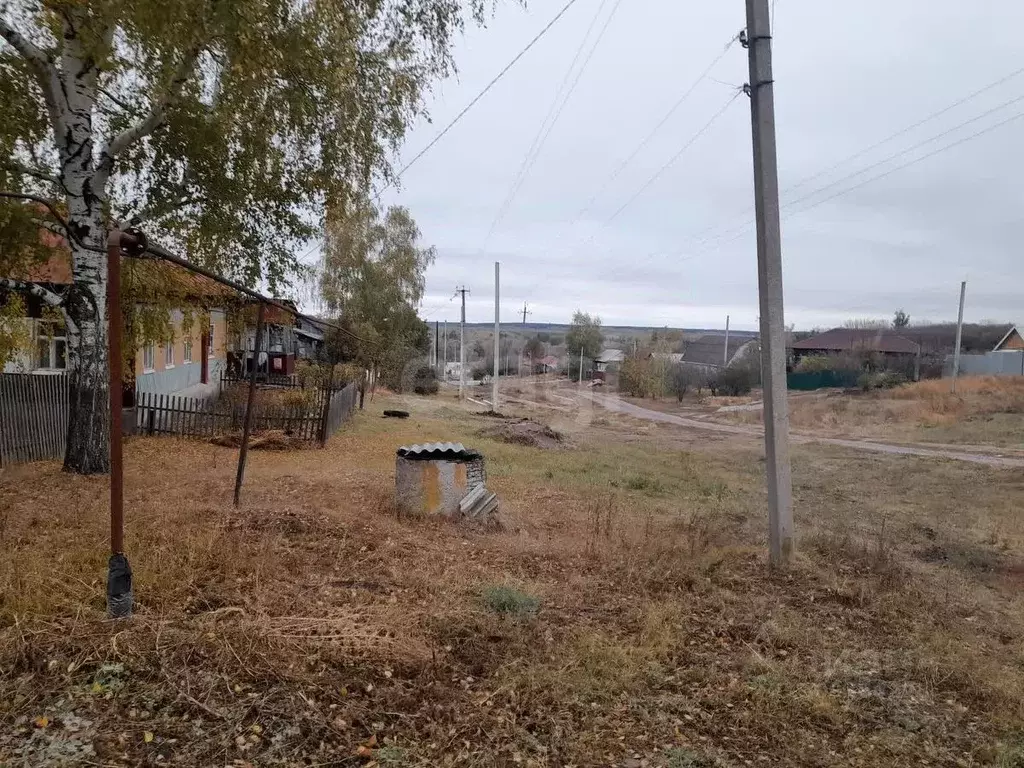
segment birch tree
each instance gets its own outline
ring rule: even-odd
[[[378,372],[389,385],[397,386],[405,365],[416,355],[425,353],[429,345],[429,328],[415,313],[425,288],[425,273],[436,257],[435,249],[421,245],[421,233],[408,210],[399,206],[392,207],[382,214],[368,199],[352,199],[347,206],[332,206],[328,213],[326,229],[327,234],[319,282],[322,301],[328,313],[363,341],[335,338],[332,344],[339,358],[353,359]]]
[[[87,474],[108,471],[107,432],[106,235],[113,222],[131,222],[200,263],[253,285],[285,286],[296,273],[295,246],[318,231],[324,200],[344,201],[352,192],[390,178],[389,156],[399,144],[430,83],[452,71],[451,44],[467,20],[483,21],[484,0],[0,0],[0,199],[0,289],[30,289],[12,278],[11,262],[24,254],[12,233],[38,236],[38,226],[61,229],[70,249],[74,284],[61,296],[33,287],[37,296],[66,315],[72,396],[65,469]]]

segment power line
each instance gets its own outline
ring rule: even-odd
[[[442,129],[440,133],[395,174],[374,196],[374,201],[379,201],[384,192],[391,187],[414,164],[418,161],[431,149],[467,114],[469,110],[487,94],[504,76],[554,25],[578,0],[569,0],[562,8],[492,80]],[[299,262],[323,244],[325,238],[321,235],[299,258]]]
[[[562,80],[550,107],[519,168],[508,193],[492,222],[484,241],[484,248],[507,213],[554,127],[559,119],[610,24],[621,2],[617,0],[613,8],[570,87],[566,88],[594,28],[608,0],[601,1],[590,23]]]
[[[444,127],[440,133],[395,174],[395,177],[379,190],[374,199],[379,200],[383,193],[413,165],[419,160],[449,132],[475,104],[481,100],[491,89],[554,25],[578,0],[569,0],[562,8],[496,76],[457,114],[455,118]]]
[[[1024,68],[1020,68],[1003,76],[960,98],[948,105],[911,124],[899,129],[886,137],[807,177],[785,188],[783,194],[789,194],[810,182],[858,158],[863,156],[901,136],[905,135],[989,91],[1024,73]],[[720,225],[712,224],[689,237],[686,242],[698,241],[697,246],[726,237],[738,231],[745,232],[753,222],[749,220],[739,228],[731,227],[722,230]],[[807,195],[795,201],[791,201],[790,204],[806,199]],[[735,213],[742,214],[748,209],[744,208]],[[850,179],[849,175],[839,181]],[[944,134],[940,134],[932,138],[939,138]],[[906,151],[922,145],[918,144]],[[714,234],[717,230],[721,230],[718,234]],[[1011,101],[1001,106],[1007,106]],[[966,122],[957,127],[963,127]]]
[[[630,164],[658,133],[694,91],[702,81],[706,79],[717,64],[723,59],[739,36],[735,35],[729,41],[723,49],[673,105],[652,130],[643,138],[626,159],[622,161],[606,179],[587,202],[575,218],[582,218],[597,199],[620,174]]]
[[[967,136],[956,140],[900,165],[894,167],[852,186],[839,191],[802,208],[787,213],[786,218],[804,213],[826,203],[914,165],[965,143],[973,140],[1024,117],[1024,111],[1013,115]],[[708,245],[719,247],[733,242],[746,234],[749,229],[749,223],[739,231],[731,230],[717,238],[720,242]],[[691,258],[708,251],[711,247],[706,247],[693,253]],[[723,240],[730,232],[734,232],[733,236]],[[851,174],[848,179],[859,174]]]
[[[794,184],[789,186],[786,191],[790,192],[803,186],[807,183],[828,173],[908,133],[1020,75],[1024,72],[1024,68],[1020,68],[998,79],[967,95],[912,124],[900,129],[869,146],[860,150],[830,166],[809,176]]]
[[[606,220],[606,224],[612,221],[634,202],[653,184],[708,130],[738,97],[743,91],[737,91],[688,142],[657,171],[623,204]]]
[[[667,162],[650,178],[609,218],[603,223],[608,224],[616,218],[637,199],[711,127],[741,93],[742,89],[737,89],[733,95],[713,117]],[[737,33],[725,45],[722,52],[717,55],[692,85],[641,143],[625,162],[620,164],[608,181],[613,180],[635,157],[668,120],[688,96],[726,54],[739,37]],[[570,227],[580,219],[593,201],[593,197],[585,208],[573,218]],[[594,234],[579,247],[584,247],[594,240]],[[535,282],[526,293],[529,293],[540,282]],[[601,189],[607,188],[608,182]],[[649,258],[657,254],[651,254]]]

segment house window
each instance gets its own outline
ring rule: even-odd
[[[62,370],[67,369],[66,350],[66,338],[61,331],[52,325],[40,326],[40,334],[37,339],[37,369]]]
[[[175,364],[174,359],[174,348],[173,343],[169,343],[164,347],[165,353],[165,368],[173,368]]]
[[[190,364],[192,361],[192,340],[185,340],[183,347],[183,364]]]
[[[214,324],[211,322],[209,326],[208,337],[208,357],[215,357],[214,348],[214,341],[215,337],[214,332]]]
[[[155,368],[155,345],[151,342],[143,346],[143,368],[144,372],[152,372]]]

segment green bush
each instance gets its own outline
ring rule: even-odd
[[[875,373],[867,372],[858,377],[857,384],[860,389],[864,391],[869,391],[877,389],[889,389],[897,387],[907,382],[907,377],[902,373],[890,371],[884,371]]]
[[[536,615],[541,603],[539,599],[507,585],[493,585],[487,587],[483,590],[482,599],[487,608],[496,613],[517,618],[528,618]]]
[[[825,371],[836,370],[838,361],[835,357],[823,355],[814,355],[801,358],[793,371],[800,373],[812,373]]]
[[[439,385],[435,371],[431,366],[423,365],[416,370],[413,380],[413,390],[416,394],[425,395],[431,395],[436,394],[439,390]]]
[[[740,396],[749,394],[753,387],[756,379],[756,373],[753,368],[745,366],[732,366],[720,371],[715,378],[713,385],[709,384],[713,393],[728,396]]]

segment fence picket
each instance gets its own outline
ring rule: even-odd
[[[0,466],[29,461],[61,459],[65,451],[70,384],[67,374],[0,374]],[[136,432],[141,435],[176,435],[188,438],[209,439],[240,424],[244,409],[226,401],[138,391],[135,398],[136,410],[135,420]],[[329,438],[348,421],[355,409],[358,393],[354,382],[342,388],[329,390],[318,388],[307,406],[292,402],[254,405],[253,422],[254,431],[279,430],[305,441],[319,440],[324,433]]]

